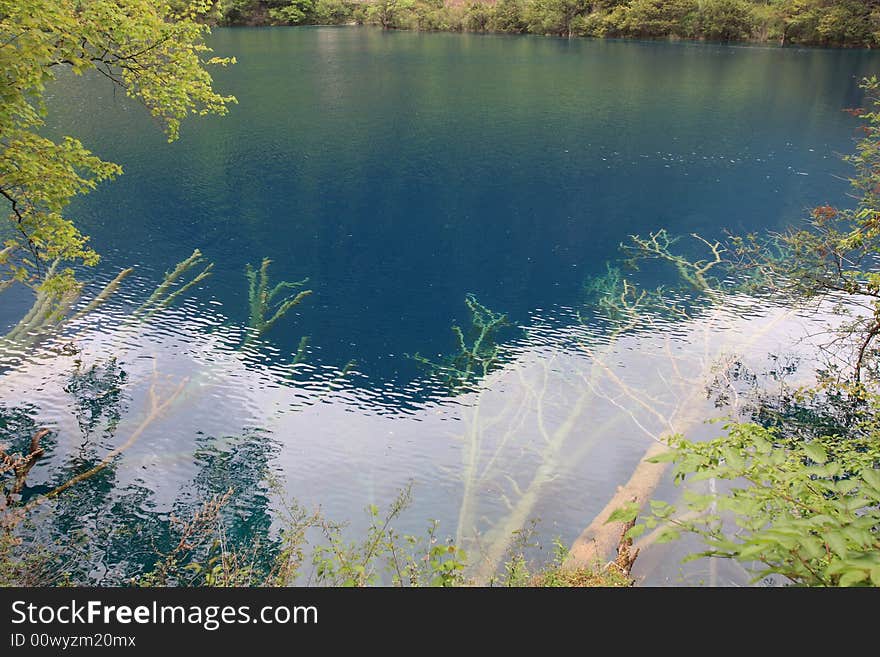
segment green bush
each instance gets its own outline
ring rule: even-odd
[[[313,22],[314,18],[314,0],[295,0],[292,2],[286,2],[279,6],[269,9],[268,13],[273,23],[284,25],[295,25]]]
[[[524,33],[529,29],[525,17],[525,4],[524,0],[498,0],[494,8],[489,26],[490,30],[508,33]]]
[[[688,511],[681,515],[673,505],[652,500],[650,516],[628,532],[634,539],[647,529],[660,528],[659,542],[675,540],[683,533],[697,534],[707,548],[689,558],[718,557],[736,560],[755,570],[756,580],[776,573],[794,584],[814,586],[880,585],[880,429],[863,439],[826,436],[805,442],[780,440],[779,432],[750,423],[729,425],[727,436],[705,443],[674,440],[670,452],[652,460],[674,462],[676,482],[694,482],[711,479],[731,482],[730,489],[713,495],[686,489],[683,498]],[[616,520],[635,516],[632,508],[621,510]],[[731,519],[736,525],[735,532],[725,523]]]
[[[382,26],[385,29],[396,29],[408,27],[412,27],[412,11],[415,5],[414,0],[376,0],[367,6],[365,14],[365,22]]]
[[[579,36],[596,37],[605,37],[611,29],[609,25],[607,14],[596,12],[576,17],[573,21],[572,28],[574,33]]]
[[[419,0],[408,10],[404,14],[401,19],[402,26],[411,29],[426,31],[461,31],[466,9],[462,7],[446,7],[443,0]]]
[[[322,24],[337,25],[353,21],[354,4],[343,0],[316,0],[314,13],[315,23]]]
[[[880,7],[875,3],[856,0],[842,0],[824,9],[820,14],[817,26],[817,31],[821,39],[825,42],[853,46],[869,46],[876,42],[880,26]]]
[[[627,5],[620,5],[609,15],[608,24],[612,31],[622,36],[641,37],[660,37],[669,36],[688,37],[694,35],[698,9],[697,0],[633,0]]]
[[[529,32],[540,34],[570,36],[574,35],[573,22],[578,16],[583,15],[587,10],[583,0],[531,0],[526,6],[524,16]]]
[[[479,2],[472,2],[466,7],[462,22],[462,29],[475,32],[484,32],[489,30],[493,20],[495,12],[492,6]]]
[[[755,26],[755,16],[753,12],[753,5],[745,0],[705,0],[699,7],[698,17],[699,31],[703,37],[713,40],[734,41],[743,40],[749,38]]]

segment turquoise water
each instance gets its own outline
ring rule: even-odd
[[[104,158],[121,163],[127,174],[76,204],[72,210],[108,266],[136,265],[146,272],[164,272],[198,246],[217,265],[209,292],[236,321],[247,320],[243,265],[272,257],[275,276],[293,281],[308,277],[315,294],[294,326],[278,326],[271,339],[283,351],[295,350],[301,334],[310,334],[324,361],[343,362],[355,357],[374,376],[414,375],[417,369],[400,354],[450,349],[449,321],[466,319],[465,292],[522,321],[536,308],[577,304],[584,277],[599,272],[628,234],[666,227],[673,234],[780,228],[803,216],[803,208],[840,199],[847,185],[833,176],[848,172],[834,155],[848,150],[856,121],[840,110],[861,100],[855,82],[880,62],[876,53],[437,34],[390,33],[369,29],[218,30],[211,41],[218,55],[235,55],[240,63],[216,74],[218,88],[239,98],[229,117],[187,122],[180,143],[167,145],[157,125],[98,78],[83,85],[59,85],[50,121],[78,136]]]
[[[179,141],[170,145],[144,110],[99,79],[64,77],[51,89],[49,129],[75,135],[102,157],[122,164],[126,175],[74,203],[70,212],[104,258],[99,268],[82,276],[97,286],[128,265],[137,271],[101,313],[82,321],[75,336],[79,357],[51,352],[8,366],[3,406],[30,419],[6,420],[8,434],[21,437],[37,425],[54,428],[53,451],[33,472],[33,495],[99,458],[140,425],[153,385],[170,393],[186,378],[185,391],[94,486],[68,515],[72,526],[95,533],[91,522],[115,504],[120,526],[144,521],[161,533],[162,515],[235,481],[241,489],[238,532],[266,531],[269,495],[263,482],[267,469],[284,478],[288,493],[358,527],[366,503],[386,504],[407,481],[414,480],[415,501],[406,521],[416,532],[429,517],[466,541],[503,526],[509,505],[540,522],[541,538],[573,539],[627,477],[643,451],[651,418],[586,372],[595,370],[595,355],[576,349],[582,338],[604,345],[601,325],[578,322],[585,280],[602,273],[629,235],[665,228],[673,235],[719,238],[726,232],[779,230],[803,218],[806,207],[844,202],[847,168],[837,155],[850,149],[857,121],[841,110],[861,103],[856,81],[880,68],[880,54],[869,52],[447,34],[388,33],[367,28],[217,29],[210,40],[218,55],[235,55],[239,64],[216,73],[216,86],[240,100],[227,117],[188,120]],[[747,316],[734,305],[730,315],[649,331],[608,348],[607,362],[674,414],[690,387],[669,384],[669,372],[705,366],[699,340],[735,344],[773,313],[751,307]],[[512,320],[500,337],[506,365],[464,396],[426,382],[428,374],[411,355],[438,356],[456,351],[451,324],[469,325],[466,293]],[[307,279],[313,294],[248,349],[241,349],[249,316],[244,266],[266,257],[273,281]],[[125,328],[123,321],[170,269],[197,248],[215,265],[211,276],[145,325]],[[110,582],[126,569],[133,543],[117,538],[107,540],[95,581]],[[466,445],[479,432],[483,479],[468,479]],[[2,300],[0,321],[12,325],[30,301],[22,294]],[[524,493],[543,462],[554,472],[536,484],[534,501],[520,506],[509,488]],[[774,328],[747,349],[766,354],[784,334]],[[666,347],[688,367],[650,360]],[[305,362],[292,364],[302,335],[310,338]],[[668,283],[660,272],[647,271],[644,284]],[[699,243],[684,238],[681,250],[697,256]]]

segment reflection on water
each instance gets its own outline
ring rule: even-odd
[[[31,473],[23,499],[45,493],[97,465],[111,450],[126,446],[110,466],[59,496],[51,526],[56,535],[83,539],[78,554],[89,553],[87,577],[101,584],[120,582],[152,563],[171,540],[168,516],[186,514],[210,496],[236,490],[226,514],[230,535],[245,542],[270,535],[272,499],[268,481],[278,477],[287,493],[306,506],[321,506],[327,517],[349,520],[352,536],[366,530],[363,506],[388,504],[410,480],[414,485],[414,504],[401,521],[400,529],[418,535],[428,519],[440,520],[441,534],[453,535],[471,553],[476,576],[487,577],[503,558],[513,532],[540,518],[539,537],[547,547],[556,536],[569,544],[609,500],[655,440],[671,431],[695,437],[711,435],[703,420],[735,409],[715,409],[707,388],[733,362],[783,350],[802,334],[805,319],[752,299],[732,297],[717,310],[706,310],[687,323],[656,317],[647,329],[615,336],[580,321],[574,310],[562,307],[534,314],[517,338],[500,345],[500,366],[469,389],[454,395],[438,381],[419,379],[403,386],[374,381],[359,369],[273,360],[270,345],[243,341],[243,331],[211,307],[189,300],[134,325],[127,319],[143,296],[135,281],[110,302],[29,353],[4,355],[3,433],[23,444],[38,426],[53,429],[46,453]],[[679,551],[654,564],[649,550],[644,560],[654,577],[674,578]],[[729,581],[748,581],[744,572],[736,572]]]

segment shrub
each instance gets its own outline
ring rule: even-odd
[[[704,0],[699,9],[698,19],[700,33],[707,39],[728,41],[748,39],[754,29],[755,21],[752,4],[743,0]]]
[[[659,525],[658,543],[677,539],[684,532],[699,536],[707,548],[688,558],[718,557],[736,560],[754,569],[756,580],[776,573],[794,584],[816,586],[880,585],[880,426],[870,435],[861,439],[825,436],[805,442],[781,440],[778,432],[755,424],[746,423],[727,426],[730,435],[705,443],[674,440],[671,451],[652,460],[674,462],[676,482],[716,479],[732,483],[727,491],[709,495],[686,489],[683,496],[688,512],[680,516],[673,505],[652,500],[650,516],[628,532],[631,538]],[[620,520],[635,516],[631,507],[615,517]],[[726,523],[731,517],[737,528],[734,533]]]

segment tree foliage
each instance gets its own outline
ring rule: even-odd
[[[74,286],[71,269],[60,268],[45,282],[46,262],[95,264],[98,256],[65,210],[73,196],[93,190],[98,183],[123,173],[119,165],[101,160],[72,136],[55,141],[40,134],[47,112],[44,96],[49,83],[65,70],[77,76],[89,73],[100,75],[143,103],[164,126],[170,142],[178,137],[181,121],[190,114],[223,114],[234,98],[215,92],[207,65],[226,65],[234,60],[213,57],[203,38],[209,30],[200,20],[213,4],[207,0],[170,4],[148,0],[0,0],[0,70],[3,76],[0,92],[0,193],[8,205],[10,225],[0,256],[6,274],[0,275],[0,288],[16,280],[30,285],[42,284],[62,289]]]
[[[457,353],[443,357],[438,361],[431,360],[417,353],[411,357],[424,366],[452,390],[458,392],[468,388],[502,365],[499,334],[511,325],[506,314],[496,312],[479,303],[474,295],[468,294],[465,298],[465,303],[471,315],[471,326],[465,330],[454,324],[452,330],[456,337]]]
[[[880,2],[876,0],[499,0],[495,2],[480,0],[463,3],[439,0],[299,0],[226,0],[219,3],[220,10],[214,19],[227,24],[341,24],[354,22],[379,25],[386,29],[405,29],[548,34],[566,36],[661,38],[669,37],[732,41],[749,40],[807,44],[870,47],[880,44]]]

